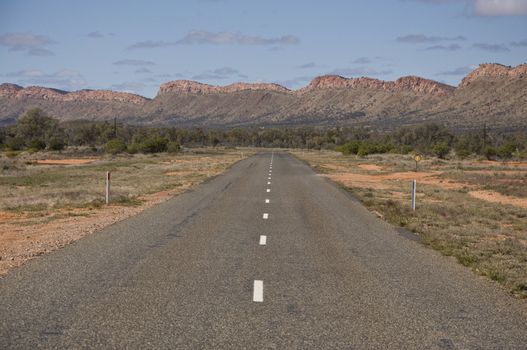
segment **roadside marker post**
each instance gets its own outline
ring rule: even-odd
[[[412,210],[415,211],[416,207],[416,180],[413,180],[412,183]]]
[[[109,204],[110,200],[110,189],[111,175],[109,171],[107,171],[106,174],[106,204]]]
[[[422,159],[422,155],[418,154],[415,154],[413,158],[414,158],[415,164],[415,170],[417,173],[418,169],[418,164]]]

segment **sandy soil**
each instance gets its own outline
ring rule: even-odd
[[[357,166],[362,169],[364,170],[373,171],[379,171],[383,169],[383,167],[377,165],[371,164],[358,164]]]
[[[486,167],[490,166],[497,167],[504,167],[523,168],[527,168],[527,162],[515,161],[503,162],[487,160],[482,160],[484,161],[480,161],[469,163],[472,166],[482,166]]]
[[[109,206],[98,209],[82,209],[68,210],[69,214],[86,216],[69,216],[37,224],[26,225],[22,223],[28,220],[27,215],[7,212],[0,212],[0,240],[2,244],[0,248],[0,275],[6,273],[11,269],[22,264],[32,258],[54,250],[73,242],[102,228],[137,214],[146,209],[171,198],[172,196],[185,190],[187,188],[180,188],[176,191],[164,191],[142,197],[143,203],[139,206],[134,207],[114,206]],[[50,217],[56,213],[49,212]]]
[[[491,191],[469,191],[468,194],[475,198],[483,200],[490,202],[508,205],[511,205],[523,208],[527,208],[527,199],[503,195],[497,192]]]
[[[414,179],[418,181],[418,183],[423,183],[436,184],[440,186],[448,186],[453,184],[437,179],[433,179],[431,178],[442,174],[438,171],[431,172],[401,172],[389,174],[371,175],[363,174],[347,173],[343,174],[327,175],[331,180],[341,182],[348,186],[363,188],[384,189],[388,189],[392,187],[387,181],[410,181]]]
[[[36,160],[33,162],[34,164],[49,165],[72,165],[87,164],[92,163],[100,159],[98,158],[73,158],[69,159],[46,159]]]

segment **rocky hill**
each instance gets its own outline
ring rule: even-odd
[[[0,84],[0,124],[13,121],[31,107],[39,107],[45,110],[48,114],[64,120],[84,119],[97,120],[112,120],[115,116],[124,122],[144,124],[218,127],[227,126],[316,125],[358,125],[389,129],[399,125],[419,123],[423,121],[436,121],[460,128],[479,128],[484,123],[491,127],[502,128],[527,127],[527,64],[511,67],[495,64],[483,64],[464,78],[457,88],[430,80],[413,76],[403,77],[393,81],[384,81],[365,77],[357,78],[347,78],[333,75],[317,77],[304,88],[293,91],[277,84],[251,83],[237,83],[221,87],[184,80],[173,81],[162,84],[156,97],[151,99],[132,94],[102,90],[85,90],[70,92],[40,87],[22,87],[12,84]]]

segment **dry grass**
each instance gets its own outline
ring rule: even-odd
[[[102,156],[93,160],[93,155],[84,158],[73,152],[21,154],[0,157],[0,275],[29,259],[68,244],[96,230],[137,213],[170,197],[223,172],[226,168],[241,159],[242,153],[233,149],[195,149],[190,151],[176,154]],[[111,205],[105,205],[105,171],[112,171]],[[242,154],[248,157],[251,153],[246,150]]]
[[[141,200],[141,196],[165,190],[173,190],[181,187],[186,188],[202,181],[207,177],[220,173],[228,166],[240,158],[240,152],[216,150],[204,150],[197,153],[191,152],[174,155],[163,154],[159,155],[126,155],[114,157],[106,156],[97,159],[89,158],[85,160],[76,158],[68,158],[67,154],[55,155],[55,159],[32,159],[29,155],[12,158],[0,158],[0,211],[30,212],[67,208],[98,206],[104,201],[105,171],[112,171],[112,195],[114,204],[129,205]],[[40,157],[49,157],[49,154],[41,154]]]
[[[423,244],[438,250],[444,255],[453,256],[462,264],[471,268],[477,273],[495,280],[510,292],[519,297],[527,298],[527,192],[527,164],[507,163],[492,163],[474,160],[468,161],[448,161],[436,159],[426,159],[420,163],[419,172],[414,172],[415,164],[410,156],[394,155],[376,155],[363,158],[342,155],[334,152],[308,152],[294,151],[294,155],[309,162],[314,168],[353,192],[366,206],[391,223],[408,229],[418,234]],[[417,178],[418,188],[417,210],[413,212],[410,206],[410,181]]]

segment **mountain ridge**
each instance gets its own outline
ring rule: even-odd
[[[268,83],[235,83],[224,86],[217,86],[186,80],[169,81],[161,85],[156,96],[151,99],[136,94],[106,90],[82,90],[70,92],[38,86],[22,87],[15,84],[5,83],[0,85],[0,120],[14,120],[31,107],[40,107],[50,114],[64,120],[84,119],[99,120],[108,120],[116,117],[126,122],[146,124],[164,124],[188,126],[228,126],[302,124],[331,125],[396,125],[438,120],[457,126],[469,127],[471,123],[487,122],[498,125],[527,125],[527,63],[512,67],[499,64],[482,64],[464,78],[457,87],[415,76],[405,76],[391,82],[368,77],[348,78],[336,75],[325,75],[314,78],[308,85],[296,90],[291,90],[278,84]]]

